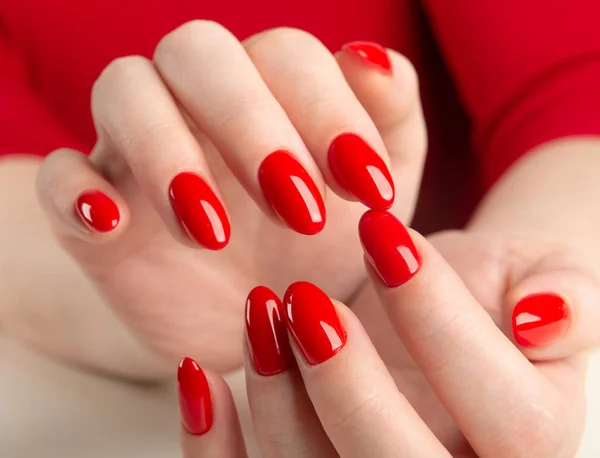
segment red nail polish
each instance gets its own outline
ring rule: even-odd
[[[345,133],[336,137],[330,146],[328,154],[329,166],[338,183],[365,205],[375,210],[387,210],[392,206],[394,199],[394,188],[393,181],[387,166],[381,157],[360,137],[351,133]]]
[[[259,182],[264,195],[278,216],[292,229],[303,234],[312,235],[321,231],[325,224],[325,209],[322,197],[316,185],[302,165],[287,152],[281,150],[273,153],[266,157],[259,168]]]
[[[421,265],[421,258],[406,228],[395,216],[388,212],[369,210],[362,217],[359,223],[359,231],[361,242],[367,258],[386,286],[391,287],[397,287],[407,282],[417,273]]]
[[[172,180],[169,190],[170,201],[174,211],[180,222],[192,240],[201,245],[211,250],[220,250],[226,246],[230,237],[230,224],[223,205],[212,190],[204,180],[196,174],[188,172],[182,172]]]
[[[178,383],[179,403],[182,420],[187,430],[194,435],[202,435],[209,431],[213,422],[213,415],[211,395],[207,378],[203,371],[193,359],[186,357],[181,361],[178,371]]]
[[[327,295],[316,286],[308,282],[296,282],[289,286],[284,296],[285,311],[289,329],[295,341],[309,364],[314,365],[320,364],[335,355],[344,345],[346,341],[346,333],[340,321],[333,304]]]
[[[116,204],[106,195],[99,191],[88,191],[81,194],[77,199],[75,207],[77,212],[85,223],[97,231],[102,232],[107,232],[114,229],[119,222],[120,218],[119,210]]]
[[[385,48],[373,42],[356,41],[354,42],[348,43],[343,46],[342,50],[350,53],[358,57],[363,61],[376,68],[385,74],[390,75],[392,74],[392,66],[389,57]]]
[[[519,301],[515,306],[512,317],[512,323],[515,340],[519,345],[526,347],[541,347],[549,345],[563,337],[567,332],[570,322],[570,316],[568,306],[560,296],[552,293],[541,293],[527,296]]]
[[[263,286],[258,286],[251,291],[246,301],[246,327],[250,352],[254,367],[257,373],[264,376],[275,375],[284,371],[288,366],[291,356],[286,326],[284,320],[282,303],[273,291]]]

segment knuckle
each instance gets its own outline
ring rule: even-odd
[[[402,73],[402,78],[403,84],[410,92],[410,93],[416,97],[418,97],[419,91],[419,80],[417,71],[412,62],[404,55],[400,54],[397,64],[399,68]]]
[[[165,35],[159,42],[155,49],[154,56],[154,61],[160,61],[163,57],[179,51],[188,47],[193,44],[201,42],[209,42],[231,36],[231,33],[222,25],[214,21],[197,19],[186,23]]]
[[[527,412],[520,412],[518,425],[513,425],[515,428],[511,435],[512,439],[509,445],[511,449],[509,455],[518,458],[556,458],[564,456],[562,452],[565,434],[564,428],[560,419],[548,413],[548,412],[532,406]]]
[[[270,101],[252,91],[238,94],[235,100],[235,104],[227,104],[225,109],[221,109],[214,117],[216,128],[223,132],[238,131],[240,127],[250,120],[264,119],[272,117],[273,107]]]
[[[110,63],[102,72],[92,87],[92,110],[96,105],[98,100],[100,100],[107,94],[111,92],[114,88],[132,80],[141,69],[151,65],[150,61],[142,56],[134,55],[117,58]]]
[[[262,443],[269,444],[269,446],[277,450],[284,450],[295,444],[296,441],[294,433],[288,429],[284,429],[275,425],[271,425],[268,427],[262,427],[255,425],[256,436],[259,437]]]
[[[335,430],[346,431],[352,430],[353,431],[362,429],[366,425],[371,424],[378,416],[383,409],[383,405],[381,397],[373,393],[372,395],[364,397],[351,406],[340,409],[340,413],[330,420],[330,428]]]
[[[303,30],[289,27],[279,27],[251,36],[245,43],[245,47],[248,54],[253,55],[264,53],[276,47],[286,49],[290,52],[301,47],[312,46],[323,46],[321,42],[313,35]]]
[[[61,180],[62,174],[58,172],[61,170],[60,164],[63,162],[63,158],[68,154],[68,150],[64,149],[58,149],[47,155],[37,174],[35,184],[36,191],[41,201],[45,201]]]

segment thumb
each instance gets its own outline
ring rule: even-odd
[[[512,337],[515,343],[530,360],[547,360],[567,357],[579,352],[590,349],[600,344],[600,330],[597,325],[600,320],[600,285],[594,275],[592,269],[586,266],[573,254],[562,252],[555,252],[539,261],[522,277],[509,286],[505,299],[503,322],[506,334]]]

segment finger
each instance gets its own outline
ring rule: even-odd
[[[398,391],[394,382],[355,315],[349,309],[338,303],[334,304],[321,290],[308,282],[299,282],[291,285],[285,293],[284,303],[288,328],[295,342],[294,353],[308,394],[323,427],[341,457],[348,458],[371,456],[382,457],[448,457],[448,453],[403,396]]]
[[[36,181],[36,189],[39,201],[59,237],[65,239],[80,240],[87,243],[103,243],[113,240],[125,231],[129,220],[129,212],[125,201],[116,189],[95,169],[86,156],[79,152],[68,149],[60,149],[47,156],[38,173]]]
[[[245,48],[269,89],[284,109],[317,163],[328,185],[342,197],[360,201],[369,207],[386,210],[394,202],[394,185],[389,170],[389,159],[379,132],[345,80],[334,57],[318,39],[306,32],[290,28],[278,28],[255,35],[244,43]]]
[[[236,409],[229,388],[224,380],[219,376],[211,372],[205,373],[191,358],[185,358],[181,361],[178,371],[178,381],[179,403],[182,420],[181,443],[184,458],[242,458],[247,456]]]
[[[126,163],[142,192],[152,203],[173,235],[182,242],[191,245],[192,241],[208,249],[217,250],[223,248],[228,242],[230,234],[230,223],[218,193],[217,187],[200,147],[190,131],[175,102],[151,62],[141,57],[132,56],[113,61],[103,72],[95,84],[92,93],[92,110],[99,137],[99,144],[90,158],[101,168],[111,168],[120,159]],[[115,158],[115,149],[120,157]]]
[[[560,418],[556,417],[561,397],[555,389],[504,335],[481,306],[473,298],[458,276],[425,239],[414,232],[410,232],[390,213],[369,211],[360,220],[359,230],[366,257],[372,269],[372,280],[388,313],[391,323],[449,413],[454,417],[468,441],[479,455],[498,457],[513,456],[526,456],[531,450],[533,438],[539,439],[538,434],[560,436]]]
[[[541,264],[528,273],[526,277],[510,289],[506,296],[504,321],[507,325],[507,335],[512,336],[515,342],[530,360],[551,360],[564,358],[600,345],[600,333],[597,324],[600,320],[600,285],[584,267],[566,264],[562,258],[556,263],[550,260],[550,264]]]
[[[374,123],[382,138],[386,149],[391,159],[392,174],[395,182],[397,195],[402,197],[395,205],[394,212],[407,218],[412,214],[418,194],[426,155],[427,143],[427,135],[420,97],[417,73],[408,59],[395,51],[383,48],[373,43],[363,42],[353,42],[346,45],[336,55],[340,67],[350,87]]]
[[[246,335],[247,349],[245,353],[247,390],[254,428],[263,458],[332,458],[338,456],[321,425],[303,385],[290,349],[281,301],[272,291],[259,285],[250,292],[246,305]]]
[[[208,21],[193,21],[170,33],[159,43],[154,56],[155,64],[172,91],[198,126],[219,150],[229,167],[254,199],[269,214],[275,213],[291,228],[303,234],[314,234],[319,232],[325,224],[324,185],[322,176],[298,133],[282,108],[269,90],[239,41],[228,31],[218,24]]]

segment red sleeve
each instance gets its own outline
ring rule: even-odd
[[[0,156],[8,154],[17,153],[44,155],[61,146],[68,146],[77,147],[76,143],[62,126],[45,104],[43,99],[37,94],[32,85],[23,56],[12,47],[0,28]]]
[[[485,182],[489,186],[519,157],[541,143],[561,137],[575,135],[600,135],[600,0],[513,0],[493,1],[471,0],[423,0],[434,30],[473,124],[473,147],[481,159]]]

